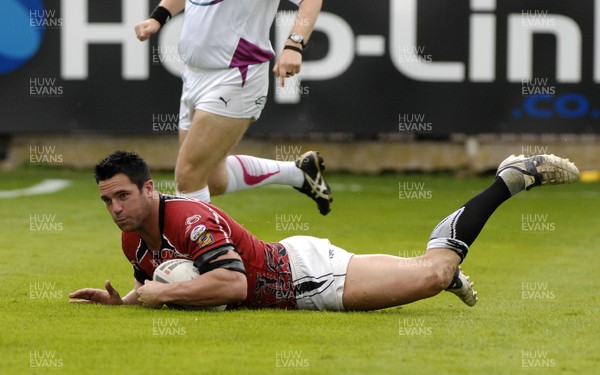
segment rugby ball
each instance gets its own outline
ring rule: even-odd
[[[155,269],[152,280],[163,283],[170,283],[193,280],[200,275],[192,260],[185,259],[172,259],[162,263]],[[204,306],[187,305],[168,303],[166,304],[169,308],[188,310],[197,310],[222,311],[226,309],[226,305],[208,307]]]

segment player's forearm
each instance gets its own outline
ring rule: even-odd
[[[177,14],[183,11],[185,7],[185,0],[162,0],[159,4],[159,6],[161,6],[165,8],[170,12],[172,17],[173,17]]]
[[[122,298],[123,304],[127,305],[131,305],[140,304],[137,297],[137,289],[142,285],[139,281],[135,280],[134,283],[134,287],[127,295]]]
[[[299,7],[295,22],[293,27],[290,31],[290,34],[299,34],[303,36],[305,43],[309,40],[313,30],[322,6],[322,0],[303,0]]]
[[[168,284],[164,284],[165,288],[162,297],[164,303],[173,303],[204,306],[215,306],[238,302],[245,300],[247,292],[247,280],[245,275],[238,272],[225,269],[216,269],[200,276],[190,281]]]

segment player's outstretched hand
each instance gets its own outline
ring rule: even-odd
[[[148,39],[153,35],[157,33],[161,27],[160,23],[156,19],[151,18],[136,24],[135,29],[136,36],[140,41],[144,41]]]
[[[69,294],[69,298],[71,298],[70,303],[93,303],[114,305],[123,304],[123,302],[117,290],[112,287],[109,280],[105,280],[105,286],[106,290],[89,288],[81,289]]]

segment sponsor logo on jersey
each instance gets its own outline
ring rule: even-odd
[[[214,243],[214,238],[211,232],[207,229],[205,225],[198,225],[191,230],[190,237],[190,241],[197,242],[201,249],[202,248],[211,244]]]
[[[195,242],[199,240],[200,236],[206,231],[206,227],[203,225],[198,225],[192,229],[190,236],[191,241]]]
[[[195,215],[188,217],[186,220],[186,225],[192,225],[197,222],[200,221],[201,217],[201,215]]]
[[[207,230],[205,230],[200,236],[197,242],[200,247],[201,248],[205,247],[214,243],[214,238],[211,232]]]

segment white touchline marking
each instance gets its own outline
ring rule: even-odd
[[[23,196],[39,195],[44,194],[48,194],[55,193],[66,188],[71,185],[71,181],[62,179],[46,179],[39,183],[30,187],[21,189],[10,190],[4,191],[0,191],[0,199],[5,198],[13,198]]]

